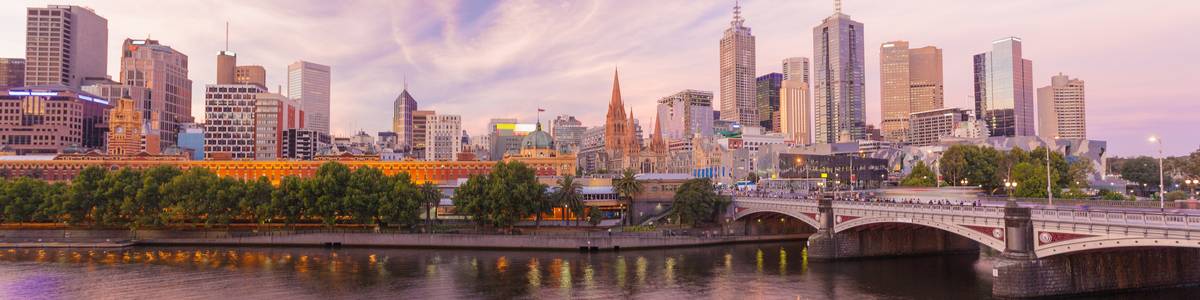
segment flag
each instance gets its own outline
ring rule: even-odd
[[[541,108],[537,108],[539,109],[536,111],[541,112],[545,112],[545,109]]]

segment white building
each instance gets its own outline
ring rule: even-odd
[[[261,86],[250,84],[228,84],[226,85],[206,85],[205,96],[205,128],[204,151],[206,159],[217,159],[250,160],[255,158],[254,151],[256,125],[255,120],[256,98],[258,94],[268,92]]]
[[[720,41],[719,47],[720,69],[720,102],[721,119],[733,121],[743,124],[758,124],[756,88],[755,39],[750,28],[744,26],[744,20],[740,14],[740,6],[735,6],[733,18]]]
[[[299,101],[308,113],[305,128],[312,129],[329,135],[330,127],[331,67],[304,61],[298,61],[288,65],[288,97]]]
[[[462,148],[462,140],[461,117],[458,115],[441,115],[435,114],[427,117],[425,127],[426,133],[425,152],[424,159],[431,161],[454,161]]]

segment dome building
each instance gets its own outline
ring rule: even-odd
[[[521,142],[520,156],[525,157],[547,158],[558,156],[558,152],[554,146],[553,139],[550,134],[542,130],[542,126],[539,120],[535,130],[524,137]]]

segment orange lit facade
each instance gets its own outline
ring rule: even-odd
[[[397,161],[328,159],[324,161],[190,161],[181,156],[153,155],[118,155],[82,154],[78,155],[60,155],[51,160],[11,160],[0,160],[0,176],[7,177],[27,176],[52,181],[68,181],[86,167],[97,166],[112,170],[127,168],[142,170],[164,165],[174,166],[185,170],[193,168],[206,168],[221,176],[242,179],[254,179],[264,176],[276,184],[285,176],[307,177],[314,176],[321,164],[331,161],[336,161],[354,169],[361,167],[374,167],[389,175],[408,172],[415,182],[431,182],[439,184],[448,184],[471,175],[488,174],[496,161]],[[574,175],[576,161],[572,158],[511,158],[507,161],[521,161],[535,170],[537,176],[551,176]]]

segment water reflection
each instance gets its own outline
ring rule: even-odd
[[[802,243],[788,243],[586,254],[566,252],[366,249],[266,248],[137,248],[121,250],[0,249],[0,299],[57,298],[142,298],[175,299],[194,297],[243,299],[248,298],[320,299],[334,298],[483,299],[531,298],[638,298],[661,299],[694,298],[761,298],[814,299],[837,298],[943,298],[958,299],[989,298],[991,285],[988,262],[974,256],[944,256],[809,264]],[[1114,298],[1168,297],[1196,293],[1199,289],[1180,289],[1148,294],[1128,294]]]

